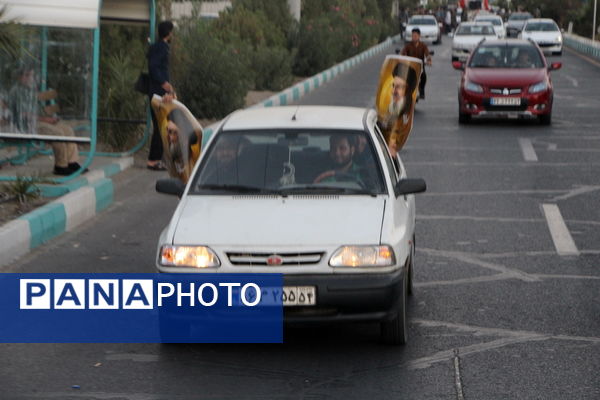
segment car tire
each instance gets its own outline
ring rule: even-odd
[[[413,283],[414,269],[415,256],[416,248],[416,242],[415,235],[413,235],[412,243],[409,261],[408,266],[407,283],[406,287],[408,296],[412,296],[414,291]]]
[[[459,119],[458,117],[459,124],[468,124],[471,120],[471,115],[466,113],[463,113],[459,111]]]
[[[407,321],[406,308],[408,275],[406,274],[403,279],[401,284],[402,286],[398,307],[395,315],[392,319],[383,321],[381,323],[381,339],[383,343],[390,345],[402,345],[406,344],[408,338]]]
[[[547,113],[549,114],[540,115],[538,116],[540,124],[546,126],[551,125],[552,117],[552,113]]]

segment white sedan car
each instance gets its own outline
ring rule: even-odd
[[[409,20],[406,28],[404,37],[406,42],[411,42],[412,30],[416,28],[420,30],[421,34],[420,41],[436,44],[440,44],[442,40],[441,30],[435,17],[431,15],[414,15]]]
[[[241,110],[227,117],[211,138],[200,158],[187,185],[176,179],[164,179],[157,182],[156,191],[180,196],[181,200],[170,222],[160,235],[156,267],[161,273],[282,273],[284,277],[284,317],[286,322],[321,321],[376,321],[381,323],[382,338],[386,343],[403,344],[407,340],[406,297],[411,292],[415,249],[415,194],[427,188],[423,179],[408,179],[399,155],[392,157],[376,123],[376,110],[343,107],[297,106]]]
[[[496,39],[497,35],[492,24],[489,22],[463,22],[458,27],[453,38],[452,51],[452,61],[458,61],[465,62],[468,58],[472,50],[484,39]]]
[[[500,39],[506,37],[506,31],[503,20],[500,16],[492,14],[481,14],[474,17],[474,22],[491,22],[497,35]]]
[[[523,39],[530,39],[537,43],[543,52],[555,55],[562,55],[562,48],[563,40],[561,31],[556,23],[551,19],[529,19],[525,24],[520,35]]]

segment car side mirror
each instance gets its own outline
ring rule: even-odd
[[[459,61],[453,61],[452,64],[453,68],[457,70],[463,70],[463,72],[465,68],[465,64],[463,62]]]
[[[549,71],[557,70],[561,68],[562,67],[562,63],[560,62],[554,62],[553,64],[552,62],[548,68]]]
[[[414,178],[412,179],[402,179],[396,183],[394,190],[396,197],[403,195],[413,194],[417,193],[426,192],[426,183],[424,179],[418,178]]]
[[[173,178],[167,178],[165,179],[160,179],[156,181],[155,190],[159,193],[174,195],[178,196],[180,199],[183,194],[185,189],[185,184],[181,180]]]

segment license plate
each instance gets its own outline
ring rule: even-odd
[[[316,286],[284,286],[283,288],[265,287],[261,288],[261,305],[266,306],[280,304],[284,306],[316,306]],[[247,294],[252,297],[253,291],[248,291]],[[237,296],[239,296],[239,291],[234,289]],[[248,301],[254,301],[254,298],[248,298]]]
[[[517,106],[521,105],[521,98],[519,97],[494,97],[490,99],[490,104],[496,106]]]

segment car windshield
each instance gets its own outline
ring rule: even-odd
[[[457,36],[478,36],[495,35],[495,32],[492,26],[486,25],[460,25],[456,33]]]
[[[538,51],[533,45],[527,44],[518,45],[514,44],[507,45],[499,44],[489,45],[480,46],[474,51],[469,64],[469,68],[544,68],[544,63]]]
[[[412,17],[409,21],[409,25],[436,25],[436,23],[435,19],[431,18]]]
[[[556,24],[549,22],[531,22],[526,25],[525,30],[525,31],[530,32],[538,31],[547,32],[555,32],[559,31],[558,27]]]
[[[278,195],[301,194],[366,194],[370,195],[387,193],[376,153],[371,140],[365,132],[336,130],[302,130],[229,131],[221,132],[208,149],[195,175],[190,194],[273,194]]]
[[[509,18],[509,20],[516,21],[520,21],[529,19],[533,16],[530,14],[512,14]]]
[[[491,18],[479,18],[474,21],[479,22],[489,22],[493,24],[495,26],[501,26],[501,19]]]

